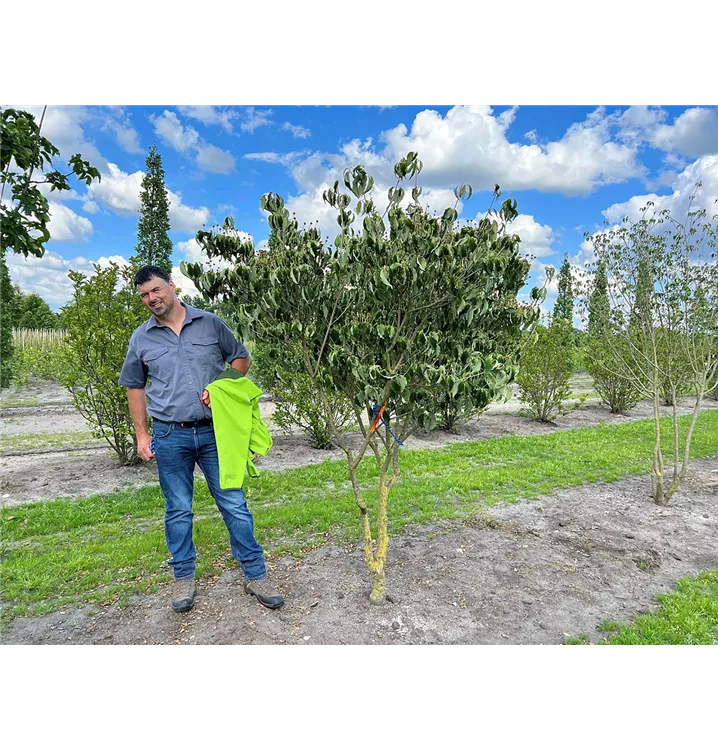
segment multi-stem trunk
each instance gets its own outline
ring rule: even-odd
[[[386,467],[380,467],[379,488],[377,506],[376,533],[376,539],[373,537],[369,512],[363,497],[356,475],[356,468],[349,460],[348,466],[356,503],[359,509],[363,528],[364,561],[370,574],[371,584],[371,590],[370,599],[372,603],[381,604],[386,600],[386,579],[385,572],[389,541],[388,526],[388,503],[390,491],[398,476],[394,473],[390,476]]]

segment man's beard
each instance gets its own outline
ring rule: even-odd
[[[154,316],[158,318],[162,318],[167,316],[171,313],[174,306],[174,301],[170,300],[169,302],[162,301],[157,308],[150,308]]]

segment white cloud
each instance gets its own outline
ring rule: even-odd
[[[95,261],[92,261],[92,263],[97,263],[103,269],[108,267],[112,263],[121,267],[130,265],[129,260],[123,256],[117,255],[113,255],[108,257],[104,256]]]
[[[667,197],[658,196],[656,193],[631,197],[627,202],[613,204],[602,212],[607,221],[616,224],[620,223],[624,217],[630,217],[636,219],[641,218],[641,210],[649,200],[656,204],[656,211],[661,210],[661,204]]]
[[[134,128],[128,125],[124,125],[112,120],[107,122],[107,127],[112,131],[118,144],[127,152],[133,154],[142,154],[143,150],[139,142],[139,134]]]
[[[546,281],[548,268],[552,266],[555,270],[553,277],[547,286],[547,294],[554,295],[558,293],[558,275],[559,269],[556,265],[550,264],[545,264],[539,260],[534,260],[532,264],[532,270],[535,274],[538,286],[543,286]]]
[[[49,205],[50,220],[48,227],[52,240],[59,242],[69,242],[86,241],[93,235],[93,225],[88,219],[80,216],[64,205],[60,203],[52,201]]]
[[[83,204],[82,208],[86,213],[95,214],[100,210],[98,205],[93,201],[89,199],[86,199]]]
[[[635,147],[641,144],[646,138],[646,134],[652,131],[668,117],[668,113],[660,107],[640,106],[632,106],[616,115],[616,119],[618,127],[618,137],[623,141]]]
[[[209,219],[210,213],[208,208],[204,207],[194,208],[187,205],[182,202],[181,194],[168,190],[168,197],[170,201],[169,214],[171,229],[174,231],[180,231],[194,234],[206,224]]]
[[[233,156],[229,153],[219,148],[212,145],[200,146],[197,151],[196,162],[199,168],[210,172],[226,174],[232,172],[235,166],[235,161]]]
[[[673,125],[658,125],[652,135],[651,144],[666,151],[676,152],[692,158],[718,153],[718,109],[697,107],[686,110],[674,121]]]
[[[620,182],[643,174],[644,170],[637,161],[635,149],[610,141],[609,120],[601,109],[589,115],[584,122],[572,124],[561,139],[541,145],[512,143],[505,136],[515,110],[509,110],[496,118],[489,106],[456,106],[443,117],[433,110],[424,110],[416,115],[410,131],[404,123],[383,133],[382,137],[387,146],[383,155],[392,162],[411,151],[417,151],[424,165],[422,179],[425,183],[446,185],[468,182],[477,190],[490,189],[498,182],[504,190],[535,189],[572,195],[585,194],[602,185]]]
[[[51,190],[51,187],[48,183],[40,182],[37,186],[40,193],[46,198],[51,201],[60,202],[79,200],[84,199],[76,190],[72,189],[63,191],[57,190]]]
[[[589,264],[593,264],[596,258],[594,245],[590,239],[584,239],[581,244],[578,253],[571,258],[571,262],[580,268],[584,268]]]
[[[125,173],[115,164],[109,163],[100,183],[94,182],[88,186],[88,195],[92,201],[97,201],[116,213],[125,215],[135,213],[140,209],[140,193],[143,171],[138,171],[132,174]]]
[[[625,142],[635,146],[646,143],[652,147],[667,152],[666,162],[671,166],[676,166],[677,154],[692,158],[696,158],[704,155],[718,153],[718,109],[709,107],[695,107],[687,109],[676,118],[672,124],[667,124],[668,112],[658,107],[634,106],[614,116],[619,128],[618,137]]]
[[[294,125],[288,122],[285,122],[282,127],[282,130],[289,130],[294,137],[304,139],[308,138],[311,134],[310,130],[300,125]]]
[[[248,153],[244,155],[245,159],[270,163],[280,164],[288,167],[295,163],[302,152],[292,152],[284,154],[280,154],[275,152],[260,152],[258,153]]]
[[[242,121],[240,125],[241,130],[246,132],[253,133],[257,128],[273,123],[269,118],[273,114],[272,110],[258,110],[253,107],[248,107],[242,114]]]
[[[184,260],[189,263],[206,263],[208,260],[206,255],[194,237],[189,240],[175,243],[175,247],[182,255]]]
[[[219,125],[226,131],[230,133],[233,132],[233,121],[239,117],[239,113],[236,109],[224,108],[224,109],[209,105],[200,105],[198,106],[178,106],[177,108],[183,115],[197,120],[207,125]]]
[[[119,255],[105,256],[93,261],[81,256],[67,259],[48,249],[41,258],[30,256],[26,259],[19,255],[9,254],[6,259],[12,282],[18,284],[24,293],[37,293],[55,310],[69,301],[72,295],[72,284],[67,274],[70,269],[92,276],[95,272],[92,264],[97,263],[102,267],[106,267],[111,259],[119,265],[127,265],[127,260]]]
[[[462,183],[471,184],[475,191],[493,188],[498,182],[503,190],[534,189],[571,195],[586,194],[600,186],[644,175],[645,169],[637,162],[637,149],[611,141],[611,129],[615,124],[602,109],[595,110],[583,122],[572,125],[561,139],[540,145],[511,143],[505,133],[516,117],[516,108],[507,109],[497,117],[488,106],[456,106],[442,116],[433,110],[424,110],[415,117],[410,130],[404,123],[381,134],[385,147],[379,152],[371,140],[355,139],[344,144],[338,153],[284,154],[269,152],[245,154],[246,159],[281,164],[289,168],[300,193],[287,199],[288,207],[296,212],[301,221],[315,221],[333,238],[336,228],[333,212],[323,204],[320,194],[337,180],[341,183],[344,170],[361,163],[375,179],[374,201],[381,206],[388,188],[396,183],[392,165],[410,151],[417,151],[424,167],[419,179],[424,191],[421,202],[437,209],[454,204],[451,198],[453,187]],[[534,229],[534,251],[548,254],[550,228],[544,228],[542,238],[537,225]],[[538,141],[536,132],[528,135]]]
[[[117,165],[109,163],[107,174],[100,183],[92,183],[88,188],[88,193],[91,199],[99,202],[116,213],[123,215],[130,215],[138,212],[140,205],[140,194],[143,172],[139,171],[132,174],[124,173]],[[190,233],[195,233],[209,220],[210,210],[205,207],[194,208],[183,204],[181,194],[168,190],[170,224],[173,231],[180,231]]]
[[[185,127],[174,112],[164,110],[161,116],[150,115],[150,121],[153,123],[155,132],[162,141],[176,150],[182,153],[197,147],[200,141],[199,133],[194,129],[190,127]]]
[[[205,142],[194,128],[184,126],[175,113],[165,110],[160,117],[149,116],[154,125],[156,133],[162,140],[180,153],[187,154],[191,151],[195,151],[195,158],[197,166],[204,171],[226,174],[232,171],[235,165],[234,157],[226,151]],[[203,110],[200,114],[206,117],[210,116]]]
[[[707,155],[698,159],[677,175],[670,186],[673,192],[667,195],[661,196],[654,193],[633,196],[626,202],[614,204],[602,212],[608,222],[619,223],[625,215],[635,220],[641,217],[640,209],[649,201],[655,202],[654,210],[658,212],[664,209],[669,209],[675,219],[685,219],[690,196],[694,194],[696,182],[703,182],[692,208],[705,209],[712,215],[716,209],[715,201],[718,197],[718,155]]]
[[[497,118],[497,120],[502,129],[505,130],[514,122],[518,108],[518,106],[514,106],[509,108],[500,114]]]
[[[58,167],[57,160],[66,160],[75,153],[80,153],[83,158],[102,171],[107,163],[94,144],[86,140],[83,126],[94,121],[99,117],[103,117],[95,109],[82,106],[55,106],[49,105],[46,110],[42,124],[42,135],[50,140],[60,151],[59,157],[55,157],[54,169]],[[35,116],[35,120],[39,125],[43,111],[43,105],[22,105],[14,108],[30,112]]]
[[[115,140],[127,153],[136,154],[144,153],[139,141],[139,135],[133,126],[130,115],[126,113],[123,107],[113,106],[103,109],[102,114],[106,115],[101,127],[102,131],[112,133]],[[96,112],[101,108],[94,108],[90,111]]]
[[[199,291],[191,280],[181,272],[179,266],[173,266],[171,274],[171,278],[180,294],[180,299],[184,299],[188,296],[194,296],[199,295]]]

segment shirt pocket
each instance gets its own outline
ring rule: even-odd
[[[219,341],[217,337],[207,337],[198,339],[192,341],[192,353],[199,359],[201,363],[223,368],[224,364],[224,359]]]
[[[162,347],[147,351],[142,355],[142,360],[150,376],[157,378],[163,363],[163,361],[166,362],[166,356],[169,351],[168,347]]]

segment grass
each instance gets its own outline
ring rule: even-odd
[[[4,435],[0,443],[0,454],[10,451],[34,450],[40,448],[64,448],[81,447],[101,442],[90,433],[81,431],[67,431],[54,433],[47,432],[10,435]]]
[[[41,405],[40,399],[36,398],[17,398],[9,397],[4,399],[0,399],[0,408],[36,407]]]
[[[138,490],[7,508],[0,513],[3,626],[19,615],[40,615],[67,605],[121,603],[134,593],[154,590],[169,579],[163,524],[164,501],[158,486]],[[652,420],[564,431],[542,436],[510,437],[450,445],[440,449],[408,450],[402,453],[402,477],[391,496],[390,535],[399,534],[410,525],[474,520],[493,504],[536,497],[558,489],[596,482],[609,482],[650,471]],[[359,523],[344,460],[327,461],[321,464],[280,472],[265,472],[247,488],[258,538],[271,558],[284,554],[301,555],[328,542],[351,545],[360,539]],[[230,557],[226,529],[204,482],[198,480],[195,495],[195,541],[198,551],[198,577],[211,577],[236,564]],[[718,454],[718,410],[700,414],[692,455],[698,457]],[[360,465],[359,478],[372,513],[376,504],[376,465],[368,458]],[[687,418],[681,418],[682,429],[686,430]]]
[[[682,579],[677,583],[675,591],[657,596],[659,606],[655,611],[637,616],[631,624],[623,624],[611,621],[604,622],[597,630],[608,634],[602,644],[619,645],[718,645],[718,569]],[[582,634],[578,637],[566,640],[565,644],[580,645],[588,643],[588,634]]]

